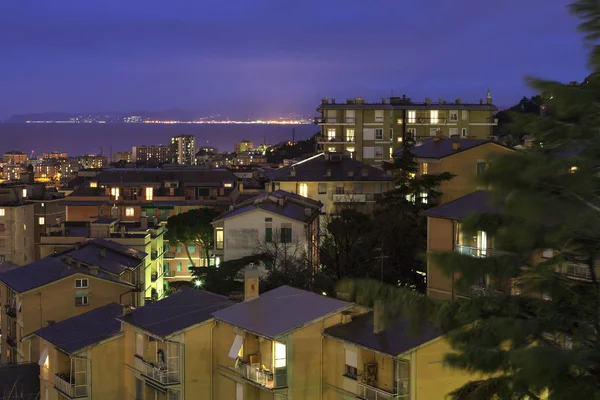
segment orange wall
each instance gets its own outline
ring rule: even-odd
[[[453,226],[455,222],[451,220],[438,218],[427,217],[428,224],[427,251],[428,252],[427,271],[427,292],[429,296],[445,299],[452,297],[452,280],[441,272],[432,260],[431,253],[438,251],[454,251],[454,230]]]

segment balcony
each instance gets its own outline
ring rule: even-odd
[[[158,251],[151,251],[151,258],[152,260],[156,260],[157,259],[159,254]]]
[[[54,381],[56,389],[63,393],[68,397],[72,399],[78,398],[87,397],[87,385],[83,384],[81,385],[77,385],[69,383],[70,380],[68,376],[62,375],[62,376],[57,374],[54,378]]]
[[[355,137],[353,136],[344,136],[346,137],[338,136],[328,136],[320,135],[316,137],[319,144],[338,144],[351,143],[355,143]]]
[[[6,304],[5,307],[6,314],[11,317],[15,318],[16,316],[16,307],[14,303],[10,303],[12,304]]]
[[[477,120],[471,120],[469,121],[469,125],[497,125],[498,123],[498,118],[491,117],[489,118],[485,118]]]
[[[168,251],[166,253],[165,251],[163,258],[166,259],[174,259],[176,255],[176,252]]]
[[[253,366],[246,362],[238,360],[234,369],[239,374],[244,378],[265,388],[270,389],[282,388],[287,386],[287,375],[284,373],[275,374],[271,371],[254,366]]]
[[[17,342],[15,337],[14,334],[8,333],[6,339],[7,345],[10,347],[17,347]]]
[[[587,264],[569,263],[564,263],[556,267],[556,271],[560,274],[570,277],[574,278],[587,279],[591,279],[591,273],[590,268]]]
[[[480,258],[501,256],[510,254],[511,253],[490,248],[480,248],[468,246],[460,245],[457,244],[455,248],[455,252],[463,255],[467,255]]]
[[[314,119],[314,123],[318,125],[326,125],[326,124],[330,125],[335,124],[342,125],[351,124],[349,125],[354,125],[356,121],[355,118],[350,117],[346,118],[342,117],[338,118],[339,117],[315,117]]]
[[[368,400],[388,400],[404,398],[399,396],[398,394],[393,394],[389,392],[383,390],[363,383],[358,383],[358,388],[357,397],[361,399]]]
[[[155,272],[151,274],[151,282],[156,282],[158,278],[158,274],[159,273]]]
[[[365,194],[359,194],[350,193],[346,194],[333,194],[332,196],[334,204],[335,203],[365,203],[367,200],[367,195]]]
[[[180,383],[180,375],[178,370],[171,370],[164,364],[159,365],[142,360],[142,374],[150,379],[163,385],[172,385]],[[179,358],[169,360],[175,365],[179,365]]]
[[[448,119],[444,118],[440,118],[420,117],[416,117],[411,119],[411,118],[407,119],[407,125],[446,125]]]

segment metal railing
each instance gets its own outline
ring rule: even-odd
[[[355,136],[336,136],[332,137],[332,136],[319,135],[317,138],[317,142],[320,143],[354,143],[355,141]]]
[[[417,117],[413,118],[408,118],[407,120],[407,124],[410,125],[445,125],[447,120],[445,117],[432,118],[430,117]]]
[[[390,400],[399,398],[397,394],[393,394],[384,390],[359,382],[358,385],[358,391],[357,396],[362,399],[369,400]]]
[[[87,397],[87,385],[78,385],[72,384],[68,382],[56,374],[54,378],[56,388],[71,398]]]
[[[176,252],[168,251],[164,253],[164,259],[174,259],[176,254]]]
[[[504,255],[510,254],[507,252],[498,250],[490,248],[480,248],[469,246],[459,245],[457,244],[454,251],[460,254],[483,258],[488,257],[492,257]]]
[[[557,272],[564,275],[578,278],[591,279],[591,273],[590,268],[587,264],[569,263],[563,263],[557,267]]]
[[[142,360],[142,374],[150,378],[155,381],[160,383],[164,385],[168,385],[180,383],[179,371],[169,371],[166,365],[154,365]]]
[[[366,202],[367,196],[366,194],[359,194],[350,193],[346,194],[334,194],[332,195],[332,199],[334,203],[362,203]]]
[[[356,119],[351,117],[315,117],[314,119],[314,123],[317,124],[354,124],[356,121]]]
[[[287,374],[274,374],[273,372],[264,370],[260,368],[253,366],[245,362],[240,360],[235,367],[235,371],[243,377],[264,387],[270,389],[286,387],[287,383]]]

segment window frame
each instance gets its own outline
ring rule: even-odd
[[[90,288],[89,287],[89,279],[87,278],[77,278],[79,279],[75,279],[75,288],[80,289]],[[79,282],[79,286],[78,284]],[[84,284],[85,282],[85,286]]]
[[[89,304],[89,299],[87,295],[76,295],[75,298],[75,306],[79,307],[88,306]],[[81,299],[81,304],[78,304],[78,299]]]
[[[128,217],[134,217],[135,215],[135,208],[133,207],[126,207],[125,210],[125,216]]]
[[[375,128],[374,131],[374,140],[384,140],[383,137],[383,128]]]

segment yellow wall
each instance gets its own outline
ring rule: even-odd
[[[91,384],[92,398],[99,399],[120,398],[124,398],[125,389],[124,382],[125,376],[124,353],[125,336],[120,336],[93,347],[87,352],[91,359]]]
[[[428,256],[427,265],[427,294],[432,297],[443,299],[449,299],[453,297],[452,279],[444,274],[435,263],[430,255],[434,252],[445,251],[454,251],[454,225],[456,222],[451,220],[438,218],[427,217],[428,224],[427,251]]]
[[[201,399],[210,399],[211,387],[211,331],[213,331],[214,321],[208,321],[208,322],[184,333],[184,338],[186,353],[184,358],[185,362],[184,373],[186,400]]]

